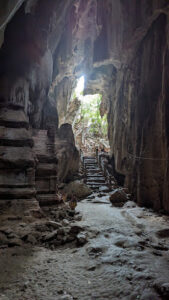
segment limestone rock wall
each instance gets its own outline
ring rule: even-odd
[[[42,123],[42,114],[43,108],[46,102],[49,89],[52,82],[53,70],[53,56],[59,42],[60,37],[64,30],[63,18],[64,19],[71,1],[44,1],[27,1],[21,6],[7,25],[6,28],[4,38],[4,42],[0,51],[0,86],[1,88],[0,101],[13,103],[24,102],[25,110],[29,117],[31,125],[35,128],[40,128]],[[57,36],[57,39],[52,39],[53,34]],[[51,101],[51,105],[56,106],[54,105]]]
[[[125,183],[129,188],[137,202],[142,205],[151,206],[158,210],[163,209],[169,212],[168,189],[168,123],[167,119],[168,111],[168,88],[167,84],[168,78],[166,71],[168,64],[168,42],[167,38],[168,28],[168,21],[167,11],[163,7],[168,3],[165,1],[153,1],[147,10],[142,9],[140,18],[131,20],[132,35],[130,37],[130,30],[126,33],[126,37],[123,41],[124,46],[123,63],[120,69],[118,69],[112,95],[111,107],[109,114],[109,135],[112,152],[115,162],[115,170],[125,176]],[[125,10],[128,11],[129,6],[125,5]],[[140,8],[145,6],[140,2]],[[128,44],[131,48],[126,48]]]
[[[35,185],[35,160],[34,153],[32,149],[33,145],[33,140],[30,133],[28,120],[23,111],[18,107],[12,108],[6,107],[0,110],[0,208],[1,210],[13,207],[13,212],[16,213],[20,210],[26,213],[27,210],[31,211],[36,210],[38,206],[35,199],[36,194]]]
[[[6,26],[10,20],[13,16],[24,1],[25,0],[16,0],[12,1],[8,0],[1,0],[0,7],[0,46],[1,48],[4,38],[4,33]]]
[[[54,136],[58,132],[58,114],[56,106],[56,101],[48,94],[53,78],[53,70],[55,53],[65,28],[65,18],[69,13],[68,9],[73,1],[44,1],[27,0],[29,1],[13,1],[13,5],[8,1],[1,1],[2,17],[0,14],[0,23],[4,22],[3,28],[5,29],[4,37],[4,41],[0,50],[0,150],[1,154],[0,179],[0,204],[17,202],[19,206],[24,206],[25,201],[30,204],[35,198],[42,202],[44,197],[39,198],[39,192],[44,195],[48,192],[48,196],[52,201],[55,197],[50,194],[55,194],[58,177],[57,155],[64,153],[62,156],[62,164],[71,160],[71,171],[73,172],[72,164],[76,160],[76,166],[74,171],[77,171],[78,163],[78,153],[74,145],[66,148],[61,144],[57,154],[54,141],[48,144],[50,157],[46,154],[46,143],[43,149],[43,136],[40,132],[47,132],[51,127],[54,128]],[[38,158],[37,148],[39,143],[42,147],[43,157]],[[32,128],[38,131],[38,135],[39,139],[34,138]],[[69,166],[61,179],[63,180],[69,172]],[[41,178],[46,175],[46,180]]]
[[[98,2],[97,11],[97,28],[101,27],[100,32],[94,43],[93,62],[93,70],[89,75],[85,93],[92,92],[100,92],[103,96],[103,101],[101,109],[102,114],[108,110],[109,134],[109,139],[111,147],[112,163],[116,175],[120,182],[125,180],[125,184],[130,190],[134,198],[139,204],[153,207],[158,210],[163,209],[169,212],[168,189],[168,123],[167,119],[168,113],[168,75],[166,71],[168,66],[168,1],[133,1],[131,6],[131,1],[111,1]]]

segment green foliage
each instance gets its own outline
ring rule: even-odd
[[[79,116],[77,120],[77,123],[83,123],[84,126],[89,128],[89,131],[92,135],[106,137],[107,135],[107,127],[108,129],[107,121],[107,117],[105,114],[101,119],[100,112],[100,106],[102,98],[102,96],[98,94],[94,95],[90,95],[83,97],[83,98],[81,106],[81,110]]]
[[[74,89],[71,99],[72,100],[73,100],[77,97],[76,92]]]

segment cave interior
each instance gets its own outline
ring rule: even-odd
[[[97,182],[100,182],[99,191],[113,203],[113,196],[125,198],[139,209],[150,211],[166,221],[165,228],[169,225],[168,215],[169,211],[169,100],[169,40],[168,36],[169,16],[169,5],[167,0],[61,0],[0,0],[0,7],[0,245],[3,249],[22,246],[13,238],[13,242],[7,240],[5,231],[13,226],[15,235],[24,221],[30,232],[32,224],[37,225],[38,220],[45,222],[54,214],[58,214],[64,205],[68,205],[64,198],[68,197],[70,206],[69,217],[74,217],[76,205],[83,211],[83,204],[76,203],[84,196],[78,196],[84,188],[96,198]],[[81,91],[77,93],[77,85],[80,79],[83,87],[83,97],[99,95],[99,120],[106,119],[106,138],[100,143],[101,135],[97,137],[98,145],[94,144],[94,157],[85,149],[86,136],[83,128],[77,127],[80,108]],[[157,290],[162,298],[135,298],[131,299],[169,299],[169,289],[158,286]],[[109,178],[107,190],[100,169],[97,170],[97,177],[87,178],[96,167],[101,168],[104,176]],[[130,299],[126,297],[109,295],[98,299]],[[21,243],[35,243],[29,240],[28,235],[21,238]],[[80,183],[76,187],[77,191],[69,190],[75,181]],[[96,299],[91,296],[64,299]],[[35,299],[52,299],[39,296]],[[169,237],[169,228],[164,238]],[[90,124],[86,123],[86,133]],[[91,146],[94,138],[90,136]],[[41,237],[35,239],[41,241]]]

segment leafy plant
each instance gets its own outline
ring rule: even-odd
[[[97,95],[89,95],[82,97],[81,102],[81,108],[80,113],[77,119],[76,124],[82,123],[83,126],[88,127],[89,131],[90,134],[96,136],[107,137],[107,126],[108,128],[107,121],[107,116],[101,117],[100,114],[100,106],[102,98],[103,97],[99,94],[95,94]]]

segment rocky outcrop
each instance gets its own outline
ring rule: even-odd
[[[158,9],[161,3],[156,3],[156,5],[152,6],[148,16],[144,12],[139,24],[135,30],[134,41],[132,36],[128,41],[131,51],[126,52],[125,60],[126,64],[117,72],[112,97],[111,106],[109,114],[109,136],[112,152],[114,158],[116,171],[125,176],[125,185],[128,186],[134,197],[140,205],[153,206],[156,210],[162,209],[169,210],[168,193],[168,168],[167,164],[168,156],[168,129],[166,120],[168,112],[167,97],[168,89],[166,83],[167,78],[166,67],[168,64],[168,47],[165,32],[167,33],[167,22],[165,9],[160,11]],[[143,19],[147,20],[144,27]]]
[[[122,182],[125,177],[125,185],[129,188],[132,193],[134,198],[140,205],[153,206],[156,210],[163,209],[169,212],[168,191],[168,127],[167,123],[168,105],[168,89],[167,84],[168,76],[165,69],[168,65],[168,54],[167,27],[168,5],[167,1],[153,1],[148,3],[145,1],[137,1],[131,6],[130,1],[121,2],[117,1],[104,1],[104,4],[98,5],[98,24],[102,26],[102,30],[94,45],[94,69],[89,78],[89,90],[98,91],[104,94],[106,92],[107,98],[105,95],[107,105],[103,112],[109,107],[108,119],[109,125],[109,138],[111,149],[113,166],[116,177]],[[105,72],[100,72],[101,68],[108,68],[112,62],[113,67],[110,81],[107,77],[105,88],[103,84],[98,84],[97,78],[104,83]]]
[[[59,202],[56,194],[58,190],[57,189],[57,174],[56,170],[57,166],[57,160],[54,145],[55,130],[52,135],[51,133],[51,128],[47,130],[49,131],[43,130],[34,130],[33,132],[34,146],[34,152],[36,155],[36,162],[35,181],[37,194],[37,198],[41,206],[45,203],[51,204]]]
[[[75,175],[78,173],[79,167],[79,153],[75,145],[74,134],[73,136],[72,126],[69,124],[62,124],[58,131],[58,136],[55,143],[56,150],[58,162],[57,168],[58,180],[60,182],[73,180]]]
[[[23,211],[31,214],[31,210],[39,209],[35,199],[36,195],[35,182],[35,160],[34,153],[32,149],[33,145],[33,140],[30,132],[28,128],[29,124],[26,115],[20,107],[12,107],[1,107],[0,112],[0,134],[1,138],[0,145],[0,205],[1,211],[5,210],[12,205],[14,214],[18,214]]]
[[[72,145],[65,139],[59,149],[55,144],[55,137],[58,127],[58,114],[55,101],[48,94],[49,89],[52,82],[54,54],[59,43],[65,24],[62,20],[68,12],[71,1],[53,1],[47,1],[15,1],[13,5],[7,2],[2,4],[2,21],[4,20],[3,28],[6,28],[4,38],[4,42],[0,51],[0,85],[1,89],[0,96],[0,113],[1,117],[0,121],[1,131],[0,141],[1,151],[1,168],[0,173],[1,183],[1,189],[0,193],[3,200],[8,199],[36,199],[41,202],[48,197],[50,203],[56,196],[56,188],[57,180],[64,180],[70,171],[72,175],[78,167],[78,152],[72,139]],[[61,164],[59,158],[57,167],[57,155],[61,158],[63,167],[57,169]],[[54,134],[54,141],[51,135],[51,128],[53,128]],[[65,163],[67,168],[63,171]],[[57,34],[58,38],[53,39]],[[76,160],[76,166],[73,165]]]
[[[57,204],[60,200],[57,195],[58,191],[58,184],[64,181],[71,180],[78,171],[79,167],[79,155],[75,145],[73,133],[70,124],[63,124],[57,134],[55,128],[48,128],[48,130],[33,130],[34,147],[33,149],[36,156],[35,182],[36,184],[37,198],[41,205],[44,203],[52,204],[55,203]]]
[[[63,192],[67,194],[67,196],[71,198],[72,196],[72,195],[76,197],[76,199],[81,200],[79,199],[83,199],[90,195],[92,192],[91,188],[86,185],[83,181],[75,180],[77,181],[73,181],[68,184],[63,190]]]
[[[168,51],[167,28],[168,5],[167,1],[137,1],[131,6],[130,1],[121,2],[107,0],[99,4],[97,10],[97,25],[100,25],[102,29],[94,44],[94,69],[89,78],[89,90],[98,91],[104,95],[103,99],[108,98],[106,99],[107,107],[103,102],[102,109],[103,113],[109,107],[108,119],[109,125],[109,139],[111,147],[113,167],[117,178],[125,177],[125,184],[133,194],[134,199],[141,205],[152,206],[158,210],[162,208],[169,212],[168,191],[168,127],[167,123],[168,105],[168,89],[167,84],[168,76],[165,69],[168,65]],[[105,71],[103,72],[103,67],[109,69],[112,63],[111,80],[108,77],[104,86]],[[98,84],[97,78],[99,79],[102,84]]]

